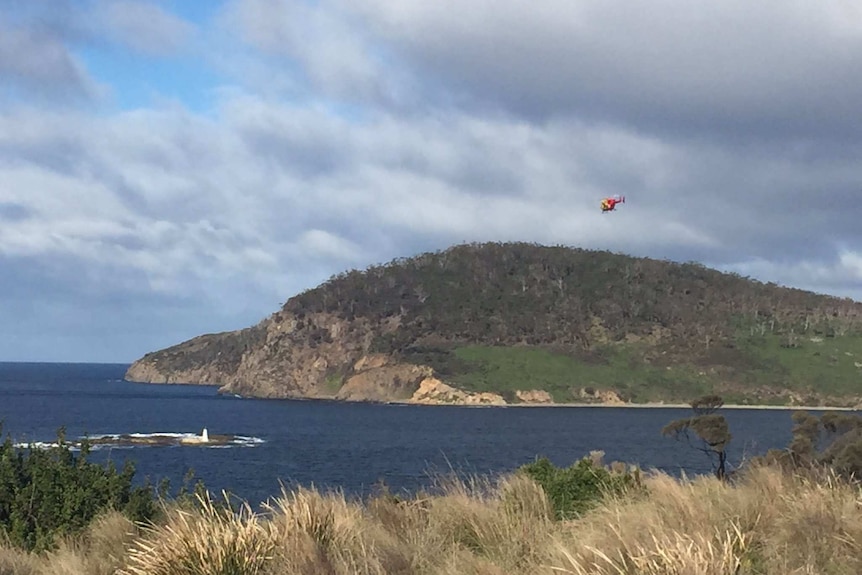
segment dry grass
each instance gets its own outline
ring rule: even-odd
[[[208,496],[198,496],[198,507],[194,509],[176,508],[168,511],[168,517],[163,524],[146,527],[144,536],[137,539],[129,549],[127,565],[117,573],[123,575],[255,575],[265,573],[264,569],[274,556],[275,548],[274,530],[269,522],[264,522],[244,503],[237,512],[230,508],[230,503],[227,499],[223,505],[215,502]]]
[[[682,483],[661,474],[647,481],[649,496],[645,501],[605,507],[568,526],[563,533],[557,533],[557,559],[551,562],[563,573],[589,574],[739,574],[862,574],[862,501],[858,487],[849,485],[831,476],[816,481],[786,474],[774,468],[755,468],[736,485],[723,484],[710,477]]]
[[[437,496],[422,495],[404,500],[384,494],[364,502],[347,500],[342,494],[305,489],[283,492],[259,515],[244,507],[231,512],[204,498],[198,510],[173,509],[165,522],[137,533],[117,515],[104,518],[84,536],[45,556],[33,556],[0,546],[0,575],[108,575],[281,574],[576,575],[826,575],[862,574],[862,496],[859,489],[830,476],[807,478],[765,467],[752,469],[733,486],[708,477],[682,481],[660,474],[645,478],[647,496],[608,501],[576,521],[557,522],[540,487],[528,479],[516,475],[499,480],[449,481]]]
[[[87,530],[79,536],[63,540],[55,551],[40,555],[26,553],[7,544],[0,545],[0,575],[114,575],[127,559],[126,550],[139,534],[139,530],[126,518],[118,512],[111,512],[94,520]]]
[[[0,575],[37,575],[40,564],[39,558],[22,551],[14,548],[4,541],[0,546]]]

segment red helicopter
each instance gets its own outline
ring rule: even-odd
[[[625,203],[625,196],[614,195],[616,196],[604,198],[601,202],[600,206],[603,213],[615,210],[616,205],[621,203]]]

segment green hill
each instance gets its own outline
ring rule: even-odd
[[[575,248],[518,243],[468,244],[344,273],[287,300],[282,309],[252,328],[227,334],[204,336],[147,356],[133,366],[128,378],[149,381],[185,381],[223,385],[226,391],[275,397],[340,397],[344,399],[408,399],[428,373],[462,390],[496,392],[512,402],[522,390],[546,390],[557,403],[597,399],[612,391],[628,401],[685,401],[707,392],[722,393],[729,402],[855,404],[862,396],[862,303],[779,286],[709,269],[696,263],[678,263]],[[407,365],[428,367],[408,377],[394,367]],[[373,366],[378,376],[350,380]],[[364,398],[363,386],[377,386],[378,391]]]

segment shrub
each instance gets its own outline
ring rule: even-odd
[[[621,495],[630,489],[640,484],[639,474],[626,471],[612,472],[589,458],[584,458],[567,468],[559,468],[553,465],[549,459],[542,457],[532,463],[522,466],[519,470],[541,485],[548,497],[557,519],[567,519],[579,516],[599,502],[603,497]]]
[[[157,509],[157,497],[152,486],[132,487],[134,467],[129,461],[118,471],[111,462],[104,466],[88,461],[89,447],[85,442],[77,455],[64,440],[64,429],[59,429],[56,446],[45,449],[32,448],[26,449],[16,448],[8,436],[0,446],[0,537],[5,537],[13,545],[31,551],[40,551],[52,548],[59,537],[81,531],[98,515],[107,510],[121,511],[134,521],[146,521],[155,516]]]

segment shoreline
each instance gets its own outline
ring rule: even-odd
[[[230,394],[245,399],[278,399],[302,401],[325,401],[367,403],[374,403],[390,405],[408,405],[480,407],[519,408],[608,408],[655,409],[691,409],[691,405],[687,403],[662,403],[658,402],[644,403],[597,403],[579,402],[553,403],[518,403],[496,404],[468,403],[428,403],[405,400],[372,401],[366,400],[346,400],[333,397],[272,397],[240,396]],[[855,412],[862,411],[862,404],[854,407],[819,405],[821,406],[797,405],[753,404],[725,404],[719,409],[728,410],[774,410],[797,411],[840,411]],[[159,382],[137,381],[124,379],[127,383],[149,385],[171,385]],[[184,383],[180,385],[198,385],[221,387],[217,384]],[[218,395],[226,393],[219,389]]]
[[[665,409],[691,409],[691,404],[649,403],[624,403],[620,404],[608,403],[518,403],[502,405],[487,405],[487,407],[504,407],[508,408],[525,407],[565,408],[563,407],[588,408],[592,407],[599,408]],[[723,410],[777,410],[800,411],[860,411],[862,408],[837,406],[777,405],[767,404],[763,405],[747,404],[724,404],[718,409]]]
[[[589,403],[581,402],[559,403],[511,403],[503,404],[481,403],[452,403],[444,402],[436,403],[416,402],[403,400],[397,401],[369,402],[391,405],[439,407],[444,406],[480,408],[612,408],[635,409],[691,409],[691,405],[687,403]],[[840,411],[855,412],[862,411],[862,407],[830,406],[755,404],[724,404],[718,410],[774,410],[797,411]]]

